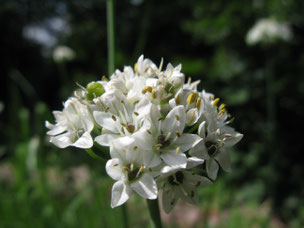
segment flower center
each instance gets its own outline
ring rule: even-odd
[[[212,156],[216,153],[217,149],[217,143],[211,141],[207,141],[206,143],[205,141],[205,146],[206,146],[208,154],[210,155],[208,156]]]
[[[183,183],[184,178],[184,174],[180,171],[176,172],[175,174],[168,177],[168,181],[171,185],[175,185],[177,186]]]

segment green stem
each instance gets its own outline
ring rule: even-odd
[[[121,210],[122,208],[122,213],[124,225],[125,228],[129,228],[129,227],[128,223],[129,225],[128,218],[127,209],[127,205],[126,203],[121,206],[122,207]]]
[[[98,155],[89,148],[87,149],[85,149],[88,154],[93,158],[98,160],[104,162],[107,160],[103,158]]]
[[[162,224],[161,220],[159,207],[158,203],[158,199],[154,200],[151,200],[147,199],[147,203],[151,219],[151,227],[154,228],[162,228]]]
[[[114,25],[114,0],[107,0],[107,34],[108,44],[107,42],[108,48],[108,72],[109,76],[114,72],[115,60],[115,56],[114,58],[115,52],[115,48]]]

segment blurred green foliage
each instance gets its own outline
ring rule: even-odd
[[[266,202],[271,202],[272,213],[285,223],[295,228],[304,226],[304,171],[302,151],[303,143],[301,127],[304,123],[304,38],[304,2],[299,0],[290,1],[276,0],[222,1],[183,1],[122,0],[116,2],[115,28],[116,34],[116,66],[121,69],[125,65],[134,64],[141,53],[158,63],[163,56],[166,63],[183,64],[183,72],[194,80],[201,80],[201,88],[213,93],[227,103],[229,112],[235,117],[234,127],[244,135],[243,141],[231,153],[234,172],[220,176],[213,187],[201,190],[202,209],[207,212],[213,209],[221,211],[230,210],[228,223],[219,223],[217,227],[270,227],[270,218],[260,215],[249,218],[242,215],[242,207],[258,209]],[[62,151],[46,142],[44,120],[53,120],[50,110],[61,110],[61,103],[77,88],[76,82],[84,86],[92,80],[98,80],[107,73],[106,18],[105,1],[81,0],[70,1],[56,0],[43,1],[37,0],[18,1],[14,0],[3,0],[0,7],[1,47],[1,100],[5,110],[0,112],[0,227],[76,227],[121,227],[121,209],[110,209],[109,204],[110,189],[112,181],[104,175],[104,167],[81,151],[73,148]],[[288,22],[294,37],[288,42],[279,41],[270,45],[248,46],[245,41],[247,32],[259,18],[271,18]],[[25,37],[28,27],[38,25],[57,39],[54,45],[38,43]],[[59,65],[52,59],[52,52],[56,45],[67,45],[77,53],[74,60]],[[82,188],[74,186],[78,179],[72,176],[78,166],[91,177]],[[50,24],[50,18],[61,18],[57,27],[63,22],[69,24],[58,33]],[[147,213],[141,218],[131,216],[131,224],[139,227],[147,222]],[[145,208],[142,201],[134,199],[129,205]],[[58,183],[52,184],[52,174]],[[130,208],[130,214],[137,212]]]

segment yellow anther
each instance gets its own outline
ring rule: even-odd
[[[157,121],[163,120],[163,117],[159,117],[158,116]]]
[[[135,72],[137,73],[138,71],[138,63],[136,63],[134,67]]]
[[[188,96],[187,101],[188,102],[186,103],[191,104],[195,101],[197,94],[198,93],[192,93]]]
[[[212,106],[215,107],[217,105],[220,100],[221,99],[217,98],[212,102]]]
[[[152,91],[152,96],[155,100],[157,97],[156,92],[154,88]]]
[[[135,146],[133,148],[134,150],[138,150],[136,149],[139,147]]]
[[[176,98],[176,105],[179,105],[180,103],[180,96],[179,94]]]
[[[140,113],[134,112],[134,113],[137,117],[139,114]]]
[[[139,170],[141,173],[144,169],[144,165],[142,165]]]
[[[131,163],[130,168],[131,171],[135,170],[134,169],[134,163]]]
[[[226,104],[222,103],[219,108],[221,110],[225,108],[226,106]]]
[[[153,89],[151,86],[148,86],[146,87],[147,91],[151,93]]]
[[[115,167],[119,165],[117,164],[112,165],[115,166]]]
[[[112,114],[112,118],[115,122],[116,121],[116,117],[113,115]]]
[[[147,88],[144,88],[142,91],[143,95],[144,94],[147,92]]]
[[[147,133],[151,135],[152,134],[150,130],[147,129],[147,131],[146,129]]]
[[[179,122],[180,118],[178,115],[177,115],[175,115],[176,120],[178,120]]]
[[[201,98],[199,97],[196,102],[196,105],[195,105],[198,110],[200,109],[201,103]]]
[[[124,149],[121,150],[123,151],[121,152],[126,153],[126,150]]]
[[[103,75],[101,80],[103,81],[107,81],[108,82],[109,81],[107,77]]]
[[[137,100],[133,102],[133,105],[137,105],[135,104],[139,103],[139,100]]]
[[[176,132],[176,136],[179,137],[182,135],[177,131]]]
[[[156,147],[160,147],[159,148],[163,146],[162,144],[156,144]]]
[[[180,147],[177,147],[176,150],[176,154],[180,151]]]

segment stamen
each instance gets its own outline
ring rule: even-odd
[[[176,153],[177,155],[180,150],[180,147],[177,147],[176,149]]]
[[[159,117],[158,116],[157,121],[163,120],[163,117]]]
[[[217,105],[220,100],[221,99],[217,98],[212,102],[212,106],[215,107]]]
[[[221,110],[225,108],[226,106],[226,104],[222,103],[219,108]]]
[[[130,168],[131,171],[135,170],[134,169],[134,163],[131,163]]]
[[[117,164],[112,165],[115,166],[115,167],[119,165]]]
[[[139,147],[135,146],[133,148],[134,150],[138,150],[136,149]]]
[[[150,130],[149,129],[145,130],[147,131],[147,133],[151,135],[152,134]]]
[[[159,143],[155,145],[157,146],[155,147],[157,147],[161,148],[163,145]]]
[[[133,113],[137,116],[139,116],[139,113],[135,112]]]
[[[196,105],[195,105],[198,110],[200,109],[201,103],[201,98],[199,97],[196,102]]]
[[[177,131],[176,132],[176,136],[179,137],[182,135]]]
[[[112,118],[115,122],[117,120],[115,116],[113,115],[112,114]]]
[[[191,104],[195,101],[197,94],[198,93],[192,93],[188,96],[187,101],[188,102],[186,103]]]
[[[157,97],[156,92],[154,88],[152,91],[152,96],[155,100]]]
[[[165,141],[167,141],[171,135],[171,131],[170,133],[169,131],[165,138]]]
[[[198,181],[195,186],[198,187],[199,187],[201,183],[202,182]]]
[[[121,152],[126,153],[126,150],[124,149],[121,150],[123,151]]]
[[[142,172],[144,169],[144,165],[142,165],[139,170],[139,172]]]
[[[138,63],[136,63],[134,67],[134,70],[137,74],[138,72]]]
[[[220,134],[220,129],[218,128],[215,133],[216,133],[217,136],[221,135]]]
[[[180,95],[177,95],[176,100],[176,104],[179,105],[180,103]]]
[[[176,120],[178,120],[179,122],[180,118],[178,115],[177,115],[175,115]]]
[[[139,103],[139,100],[135,100],[137,101],[134,101],[133,105],[137,105],[135,104]]]

